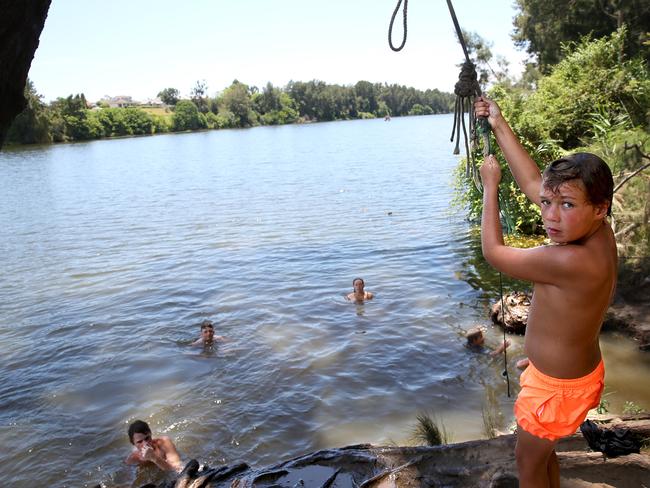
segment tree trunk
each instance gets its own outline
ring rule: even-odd
[[[0,0],[0,144],[1,148],[13,119],[24,109],[26,102],[24,95],[24,90],[30,66],[39,43],[39,38],[45,23],[51,0]]]

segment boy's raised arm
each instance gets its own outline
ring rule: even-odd
[[[497,141],[516,181],[520,188],[532,202],[540,206],[540,188],[542,177],[539,169],[528,153],[523,147],[503,117],[497,103],[485,97],[479,97],[476,101],[474,107],[477,117],[487,117]]]

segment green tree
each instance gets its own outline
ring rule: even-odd
[[[586,35],[590,35],[594,38],[601,38],[610,34],[624,25],[628,26],[629,38],[624,50],[630,57],[642,52],[647,62],[650,51],[644,43],[648,38],[647,31],[650,24],[650,7],[647,0],[576,0],[572,1],[560,0],[514,0],[519,12],[514,19],[515,30],[513,38],[518,45],[525,48],[536,60],[544,73],[548,73],[553,65],[563,58],[562,44],[572,41],[576,42]]]
[[[630,171],[639,166],[639,162],[625,163],[620,153],[627,142],[643,141],[640,133],[647,134],[646,108],[650,105],[650,74],[647,64],[639,57],[619,63],[619,54],[625,38],[625,29],[623,28],[608,37],[596,40],[583,40],[547,75],[539,80],[538,89],[531,94],[504,84],[497,85],[490,90],[490,96],[498,102],[505,116],[525,148],[541,168],[570,150],[586,150],[602,156],[611,166],[615,175],[621,170]],[[539,209],[528,201],[517,188],[509,171],[504,171],[500,190],[502,207],[510,217],[519,233],[533,233],[539,230]],[[481,209],[481,195],[471,182],[461,176],[464,201],[470,209],[470,217],[479,218]],[[644,203],[648,201],[647,192],[637,191]]]
[[[181,100],[176,105],[172,119],[172,130],[177,131],[194,130],[207,128],[207,121],[204,114],[200,113],[195,104],[189,100]]]
[[[256,116],[253,110],[253,102],[247,85],[236,80],[234,80],[230,87],[225,90],[220,98],[219,113],[230,113],[234,118],[236,127],[248,127],[256,124]]]
[[[178,89],[169,87],[171,88],[166,88],[159,92],[157,96],[161,101],[167,105],[175,106],[180,99],[180,94]]]
[[[8,131],[6,142],[11,143],[29,144],[36,143],[47,143],[52,142],[50,116],[41,96],[37,93],[32,81],[28,79],[25,88],[24,92],[27,104],[25,108],[14,120]]]
[[[206,83],[204,79],[203,81],[197,81],[194,87],[191,89],[190,96],[191,101],[193,102],[201,113],[206,113],[209,111],[209,107],[207,93],[208,88]]]

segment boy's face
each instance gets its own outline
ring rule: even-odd
[[[140,449],[146,446],[151,446],[152,440],[151,433],[133,433],[133,445]]]
[[[595,206],[589,202],[584,185],[580,180],[571,180],[560,185],[555,192],[545,187],[543,181],[540,193],[542,217],[545,229],[549,237],[553,242],[561,244],[574,242],[584,237],[594,229],[594,224],[603,220],[606,214],[607,204]]]
[[[201,336],[204,342],[212,342],[213,340],[214,335],[214,331],[213,327],[203,327],[201,331]]]

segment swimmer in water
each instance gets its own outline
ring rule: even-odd
[[[352,283],[354,291],[346,296],[348,300],[359,303],[373,298],[374,294],[370,292],[364,290],[365,284],[363,278],[355,278]]]
[[[136,420],[129,426],[128,431],[129,440],[134,447],[130,455],[126,458],[125,463],[131,465],[136,465],[140,466],[148,463],[152,463],[160,469],[164,471],[174,471],[178,472],[182,469],[181,460],[176,448],[170,438],[165,436],[154,439],[147,423],[140,420]]]
[[[485,345],[485,339],[483,331],[480,327],[473,327],[467,331],[465,335],[467,340],[467,347],[474,352],[485,352],[492,356],[496,356],[502,353],[510,345],[510,341],[506,340],[495,349],[491,351],[487,351]]]
[[[204,320],[200,325],[200,332],[201,336],[196,341],[192,343],[192,346],[197,346],[208,347],[213,346],[216,341],[223,342],[227,340],[224,336],[214,336],[214,326],[212,321],[208,320]]]

